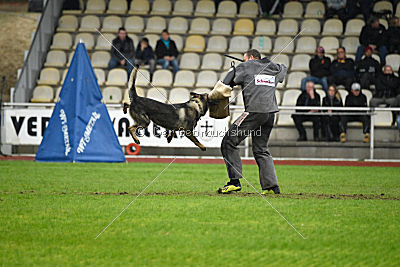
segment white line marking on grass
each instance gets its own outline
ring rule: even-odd
[[[302,233],[297,230],[293,224],[289,222],[289,220],[284,217],[271,203],[268,199],[257,190],[242,174],[241,175],[239,171],[235,170],[237,169],[225,158],[223,159],[240,175],[244,178],[249,185],[253,188],[255,192],[259,194],[261,198],[263,198],[271,207],[273,209],[291,226],[303,239],[307,239],[306,238]]]
[[[94,239],[96,240],[102,233],[106,231],[106,230],[117,218],[121,216],[124,211],[142,194],[159,176],[177,159],[175,158],[157,175],[137,196],[126,206],[126,207],[122,209],[120,213],[102,230]]]

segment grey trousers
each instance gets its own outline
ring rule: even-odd
[[[273,126],[275,115],[274,113],[251,113],[245,112],[233,123],[228,131],[223,138],[221,146],[221,151],[225,161],[229,178],[234,179],[242,178],[242,165],[238,145],[246,138],[251,135],[252,137],[252,146],[253,154],[259,169],[259,178],[261,186],[263,190],[276,186],[278,186],[278,182],[274,166],[273,160],[268,150],[268,140]]]

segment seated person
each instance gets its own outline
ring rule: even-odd
[[[339,141],[339,129],[340,115],[326,115],[321,117],[323,134],[326,141]],[[343,107],[343,104],[339,94],[338,93],[337,88],[333,85],[329,85],[327,96],[323,98],[322,106],[329,107]],[[338,112],[336,111],[328,110],[327,113]]]
[[[178,54],[179,54],[175,43],[172,39],[170,39],[168,31],[165,28],[162,32],[162,36],[160,40],[157,41],[155,52],[157,57],[157,63],[162,65],[163,70],[164,69],[168,69],[169,65],[172,65],[174,74],[176,74],[176,73],[179,69],[177,58]]]
[[[340,128],[341,133],[340,136],[340,142],[344,143],[346,140],[347,123],[355,121],[362,122],[363,128],[364,137],[363,142],[366,143],[370,141],[370,135],[369,137],[370,127],[370,117],[367,115],[341,115]],[[351,92],[347,96],[345,102],[345,107],[367,107],[367,99],[365,95],[361,93],[361,86],[357,83],[353,83],[351,88]],[[364,111],[360,111],[361,114],[366,112]],[[354,111],[348,111],[351,112],[356,112]]]
[[[372,17],[367,25],[362,28],[359,38],[360,45],[357,50],[356,55],[356,62],[360,61],[364,51],[364,48],[368,46],[372,47],[374,51],[375,50],[379,51],[381,65],[384,65],[387,51],[385,44],[385,34],[386,30],[384,26],[379,23],[379,19],[375,17]]]
[[[369,0],[347,0],[347,5],[348,13],[347,20],[355,18],[358,14],[362,13],[365,22],[366,21],[367,21],[370,16],[370,14],[372,10],[373,5],[373,1]]]
[[[370,106],[376,107],[382,104],[385,104],[392,107],[398,106],[398,101],[396,98],[400,87],[400,83],[399,78],[394,75],[393,71],[391,66],[387,65],[384,68],[383,74],[379,75],[376,81],[376,88],[374,96],[370,101]]]
[[[333,17],[334,15],[338,15],[339,19],[344,23],[346,19],[346,0],[326,0],[327,10],[326,15],[326,19],[334,18]]]
[[[110,70],[119,66],[125,67],[129,76],[134,67],[134,45],[133,41],[127,34],[126,28],[121,27],[118,31],[118,36],[112,42],[111,54],[111,58],[109,62],[108,67]]]
[[[296,127],[299,133],[299,137],[296,141],[307,141],[307,137],[305,129],[302,123],[306,121],[311,121],[313,124],[313,133],[314,141],[319,141],[320,117],[321,116],[315,115],[305,115],[293,114],[292,117],[294,121]],[[321,106],[320,98],[319,94],[315,92],[314,83],[310,80],[306,85],[306,91],[303,91],[297,99],[296,106]],[[319,110],[299,110],[296,112],[307,113],[317,113]]]
[[[387,30],[385,38],[387,49],[389,53],[395,53],[400,54],[400,33],[399,18],[395,16],[391,19],[389,29]]]
[[[330,69],[331,76],[328,77],[328,84],[340,85],[344,85],[347,91],[350,91],[351,85],[353,83],[354,79],[355,68],[354,61],[350,58],[346,58],[346,52],[344,47],[339,47],[337,50],[337,58],[332,63]]]
[[[147,38],[143,38],[138,45],[136,50],[136,54],[135,63],[139,65],[142,65],[149,64],[150,70],[150,78],[152,78],[155,68],[155,64],[154,53],[152,48],[149,44],[149,40]]]
[[[362,88],[366,89],[370,89],[370,84],[375,84],[375,80],[377,76],[381,71],[380,70],[381,68],[379,62],[372,57],[372,55],[373,49],[368,46],[364,49],[364,53],[365,57],[361,60],[356,63],[356,73],[357,79],[359,82]]]
[[[330,74],[329,68],[330,69],[331,62],[330,58],[325,56],[325,51],[323,47],[319,46],[316,50],[314,57],[310,60],[309,65],[311,76],[302,79],[301,84],[301,90],[305,92],[306,82],[311,81],[315,84],[321,84],[323,88],[323,89],[326,93],[328,89],[328,85],[327,78]]]

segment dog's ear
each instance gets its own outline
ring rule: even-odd
[[[190,96],[193,98],[200,98],[200,95],[194,92],[190,92]]]

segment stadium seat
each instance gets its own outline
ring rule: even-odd
[[[208,39],[206,52],[217,52],[221,53],[226,51],[227,49],[227,40],[225,37],[221,36],[213,36]]]
[[[117,33],[119,28],[122,27],[122,21],[120,17],[116,16],[112,15],[114,16],[108,16],[104,18],[101,32]]]
[[[186,88],[174,88],[170,91],[169,98],[169,102],[173,104],[182,103],[183,103],[187,102],[190,98],[190,91]]]
[[[226,57],[225,58],[223,69],[226,70],[227,70],[231,67],[231,63],[232,61],[235,62],[236,67],[237,65],[242,62],[240,62],[236,60]],[[233,53],[229,55],[231,55],[231,56],[242,59],[243,58],[243,54],[239,54]],[[226,73],[227,72],[225,72],[221,74],[222,79],[221,80],[225,77]]]
[[[234,28],[233,35],[242,35],[248,36],[253,35],[254,31],[254,25],[252,20],[245,18],[241,19],[238,19],[235,23]]]
[[[295,72],[290,72],[287,77],[287,79],[286,88],[295,89],[300,89],[301,87],[301,80],[307,76],[305,72],[299,72],[293,71]]]
[[[347,53],[351,54],[355,54],[359,45],[359,38],[357,37],[345,37],[342,41],[342,46],[345,47]]]
[[[174,82],[173,87],[184,87],[193,88],[195,83],[195,75],[193,71],[187,70],[181,70],[176,73]]]
[[[282,36],[293,36],[297,34],[298,32],[298,25],[296,20],[292,19],[285,19],[281,20],[278,27],[278,31],[277,35]]]
[[[241,36],[236,36],[232,38],[231,39],[229,45],[229,52],[233,52],[242,53],[243,51],[247,51],[249,48],[249,40],[247,37]]]
[[[128,12],[128,14],[137,15],[146,15],[149,13],[150,7],[148,0],[134,0],[131,2],[130,9]]]
[[[62,77],[60,83],[62,85],[63,85],[67,74],[68,73],[68,69],[66,69],[62,71],[63,75],[62,73]]]
[[[74,49],[81,40],[85,45],[86,49],[89,50],[93,49],[94,45],[94,39],[92,34],[88,33],[80,33],[76,35],[75,38]]]
[[[272,43],[271,39],[267,36],[258,36],[254,38],[253,37],[252,45],[251,49],[256,49],[261,53],[270,53],[272,49]]]
[[[272,54],[270,58],[274,63],[283,64],[287,67],[289,68],[290,66],[289,57],[287,55],[283,54],[274,54],[273,56]]]
[[[189,0],[179,0],[175,2],[174,6],[174,10],[172,13],[173,16],[191,16],[193,12],[193,2]]]
[[[54,97],[54,92],[53,88],[49,86],[42,85],[34,88],[32,95],[31,102],[36,103],[48,103],[52,101]]]
[[[47,54],[46,58],[46,62],[44,64],[45,67],[64,67],[67,62],[67,59],[66,54],[64,51],[56,50],[50,50]]]
[[[128,16],[125,22],[125,26],[124,26],[128,33],[142,33],[144,29],[144,21],[142,17],[138,16],[130,16],[129,18]]]
[[[180,64],[179,65],[180,69],[196,70],[199,68],[200,64],[200,58],[198,54],[194,53],[184,53],[181,58],[180,60]]]
[[[187,32],[188,28],[188,23],[186,19],[182,17],[174,17],[169,21],[168,28],[168,32],[171,34],[184,34]]]
[[[303,7],[301,3],[299,2],[289,2],[285,4],[283,13],[282,17],[285,18],[302,18],[303,14]]]
[[[184,52],[203,52],[205,49],[205,40],[203,36],[199,35],[192,35],[186,38],[186,40],[184,50]]]
[[[325,37],[321,38],[319,45],[323,47],[324,47],[326,53],[331,54],[335,54],[337,49],[338,47],[339,49],[339,42],[337,38],[335,37]]]
[[[323,2],[316,1],[312,1],[307,4],[305,13],[304,18],[315,18],[322,19],[325,15],[325,7]]]
[[[153,75],[153,80],[152,82],[154,86],[159,87],[171,87],[171,86],[173,82],[173,76],[171,71],[166,69],[158,69],[160,70],[156,70]]]
[[[345,100],[348,94],[348,91],[344,89],[339,89],[338,91],[342,100],[343,104],[345,103]]]
[[[105,74],[104,70],[95,68],[94,71],[95,74],[97,79],[98,85],[101,86],[104,84],[105,80]]]
[[[131,90],[127,89],[124,91],[122,103],[130,103],[129,92]],[[140,87],[136,87],[136,91],[138,95],[138,96],[142,97],[146,97],[146,90]]]
[[[68,61],[66,65],[68,67],[69,67],[72,61],[74,55],[74,51],[72,52],[68,55]]]
[[[197,2],[196,9],[194,15],[196,17],[202,16],[203,17],[214,17],[215,11],[215,5],[214,1],[213,1],[202,0]]]
[[[107,76],[107,80],[105,83],[105,85],[110,86],[126,86],[127,82],[127,73],[125,69],[119,68],[114,68],[109,71]]]
[[[372,92],[370,90],[366,89],[362,89],[362,93],[366,96],[367,100],[367,102],[368,104],[373,96]]]
[[[300,31],[302,36],[319,36],[321,31],[321,27],[320,22],[316,19],[306,19],[302,22]]]
[[[237,16],[240,18],[255,18],[258,16],[259,12],[259,10],[257,2],[250,2],[244,1],[246,2],[242,2],[240,6],[239,13]]]
[[[288,89],[290,90],[285,90],[283,96],[281,105],[284,106],[295,106],[298,97],[301,93],[301,90],[293,89]],[[294,124],[293,119],[292,119],[290,114],[279,114],[277,125],[280,126],[293,126]]]
[[[208,53],[203,56],[201,67],[202,70],[220,70],[222,66],[223,61],[221,56],[219,54],[215,53]]]
[[[128,6],[127,5],[127,1],[125,0],[110,0],[108,4],[107,14],[111,14],[122,15],[127,13]]]
[[[144,69],[139,69],[138,73],[137,74],[137,78],[135,84],[137,86],[147,87],[149,85],[150,79],[150,74],[148,70]]]
[[[324,22],[323,30],[322,35],[325,36],[341,36],[343,31],[343,24],[341,20],[337,19],[329,19]]]
[[[257,22],[255,35],[266,35],[268,36],[275,35],[276,29],[276,24],[274,20],[270,20],[262,19]]]
[[[88,0],[86,4],[86,9],[84,13],[87,14],[102,14],[105,12],[106,6],[105,0]]]
[[[192,20],[189,32],[189,34],[201,34],[206,35],[209,33],[210,29],[210,24],[208,19],[206,18],[196,18]]]
[[[112,42],[115,37],[115,35],[110,33],[106,33],[102,35],[99,35],[97,38],[96,46],[95,49],[98,50],[109,50],[111,49],[111,45],[109,42],[113,43]]]
[[[309,71],[309,61],[311,60],[311,56],[306,54],[297,54],[293,56],[292,61],[291,67],[291,71]]]
[[[205,70],[200,72],[199,73],[197,79],[196,87],[202,87],[213,88],[217,82],[218,80],[217,72],[209,70]]]
[[[53,102],[55,102],[55,103],[59,101],[59,95],[61,91],[62,87],[60,85],[58,88],[57,86],[56,92],[54,96]]]
[[[168,98],[168,94],[166,90],[163,88],[151,88],[147,91],[147,95],[146,97],[160,102],[162,103],[166,103]]]
[[[279,90],[275,90],[275,96],[277,101],[277,105],[280,105],[282,98],[281,100],[282,96],[281,98],[281,92]]]
[[[391,2],[389,1],[379,1],[374,4],[373,11],[376,12],[381,12],[387,10],[389,10],[392,14],[393,12],[393,7]]]
[[[102,91],[103,99],[104,103],[108,104],[112,104],[121,103],[122,97],[122,93],[120,88],[116,87],[107,87]]]
[[[377,111],[376,115],[375,116],[375,126],[382,127],[391,127],[392,123],[392,112],[390,111]]]
[[[303,53],[312,54],[314,53],[317,46],[317,43],[315,38],[313,37],[309,37],[305,36],[307,37],[300,37],[297,41],[295,53]]]
[[[91,59],[92,66],[95,68],[107,68],[108,66],[109,60],[110,62],[111,57],[110,53],[107,51],[97,51],[92,54]]]
[[[359,36],[363,27],[365,24],[365,22],[361,19],[352,19],[347,22],[345,31],[344,35],[347,36]]]
[[[217,11],[216,17],[235,18],[237,13],[237,6],[235,2],[233,1],[221,1],[218,6],[218,13]]]
[[[176,34],[171,34],[170,37],[175,43],[179,52],[180,51],[183,49],[183,40],[181,36]],[[153,47],[154,50],[155,48],[155,46],[151,46]]]
[[[39,79],[37,82],[38,85],[58,85],[58,84],[60,80],[60,75],[59,70],[58,70],[55,68],[42,68],[41,72],[40,73]]]
[[[143,37],[145,37],[149,40],[149,44],[153,49],[154,50],[155,50],[157,41],[160,39],[160,35],[154,34],[147,34]]]
[[[195,88],[195,89],[191,91],[198,94],[207,94],[211,92],[211,89],[209,88]]]
[[[153,16],[148,19],[145,31],[145,33],[155,33],[159,34],[163,31],[162,30],[166,28],[166,23],[165,19],[159,16]]]
[[[390,54],[386,56],[386,64],[391,66],[393,69],[393,71],[397,71],[399,69],[400,61],[400,55],[398,54]]]
[[[62,10],[62,14],[64,15],[68,14],[77,15],[81,14],[85,6],[84,1],[82,0],[77,1],[79,2],[79,8],[77,9],[68,9],[68,10],[66,9]]]
[[[168,0],[154,0],[152,6],[152,10],[150,14],[153,16],[155,15],[162,16],[168,16],[171,12],[171,2]]]
[[[230,20],[225,18],[221,18],[214,20],[214,21],[212,25],[212,29],[210,33],[213,35],[230,35],[232,31],[232,24]]]
[[[78,28],[78,20],[76,16],[72,15],[63,15],[59,20],[57,31],[62,32],[76,32],[76,31]]]
[[[388,21],[385,19],[379,19],[379,23],[383,25],[387,31],[389,24],[388,26]]]
[[[53,37],[53,41],[51,46],[50,49],[56,49],[67,50],[71,48],[72,44],[72,38],[71,34],[67,33],[56,33]]]
[[[235,96],[236,98],[233,102],[236,104],[234,105],[243,106],[244,104],[243,95],[241,91],[237,92],[235,92]]]
[[[82,17],[80,25],[79,32],[95,32],[100,29],[100,20],[98,16],[94,15],[87,15],[83,17]]]
[[[293,38],[284,36],[286,37],[281,36],[281,37],[276,38],[275,40],[273,52],[276,53],[292,53],[294,50],[294,42]]]

